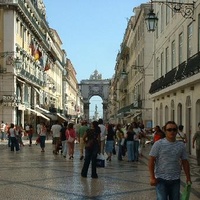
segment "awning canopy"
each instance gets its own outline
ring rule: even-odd
[[[38,105],[37,105],[34,107],[45,113],[49,113],[51,112],[47,110],[43,108],[42,108]]]
[[[53,121],[56,121],[57,119],[57,115],[50,113],[44,113],[42,114],[49,118]]]
[[[30,108],[25,108],[28,110],[35,113],[36,115],[45,119],[49,121],[50,119],[41,113],[37,111]]]
[[[56,113],[58,114],[56,115],[65,121],[67,121],[67,118],[66,118],[62,115],[60,113]]]
[[[53,114],[49,111],[43,108],[42,108],[38,105],[36,105],[35,108],[39,110],[41,113],[42,111],[42,114],[54,121],[58,120],[57,119],[57,115],[55,114]]]

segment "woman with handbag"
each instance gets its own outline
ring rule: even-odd
[[[84,163],[81,174],[82,177],[87,177],[88,170],[90,163],[91,161],[92,163],[92,168],[91,166],[92,172],[91,177],[94,178],[98,178],[98,176],[96,170],[97,155],[99,151],[100,147],[100,135],[101,131],[97,121],[93,121],[91,124],[91,128],[87,130],[83,137],[83,141],[85,142],[85,158]]]
[[[76,133],[74,128],[74,124],[73,123],[70,123],[69,122],[68,127],[66,131],[66,136],[68,145],[69,159],[73,159],[74,157],[73,158],[74,150],[74,142],[76,138]]]

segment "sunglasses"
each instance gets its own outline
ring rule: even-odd
[[[170,128],[166,129],[166,131],[170,132],[174,131],[172,132],[177,132],[177,128]]]

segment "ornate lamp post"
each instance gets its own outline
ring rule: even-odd
[[[189,19],[193,19],[194,10],[194,6],[195,2],[189,3],[178,2],[170,1],[153,1],[151,0],[151,6],[150,11],[145,19],[147,25],[147,29],[148,31],[153,32],[155,31],[157,25],[158,19],[155,13],[154,12],[153,7],[153,3],[163,4],[170,8],[175,13],[180,13],[184,18]]]

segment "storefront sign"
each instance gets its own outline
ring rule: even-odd
[[[16,99],[16,95],[3,95],[3,100],[2,98],[3,102],[15,102],[17,98]]]
[[[15,102],[3,102],[2,105],[8,107],[16,107],[17,105],[17,103]]]

